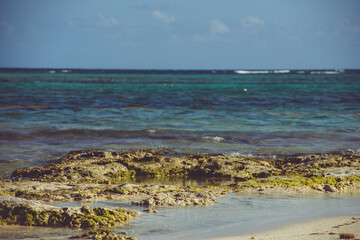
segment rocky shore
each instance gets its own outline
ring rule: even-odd
[[[341,193],[360,192],[360,155],[355,153],[347,154],[316,154],[296,156],[281,156],[276,160],[263,158],[259,159],[239,156],[227,156],[222,154],[212,155],[190,155],[178,157],[170,156],[163,152],[152,150],[142,150],[119,152],[114,152],[98,150],[83,150],[70,152],[60,159],[43,166],[36,166],[15,170],[9,178],[0,179],[0,225],[14,224],[31,226],[68,227],[87,229],[98,229],[98,233],[88,232],[86,236],[98,239],[120,239],[120,236],[113,236],[106,230],[99,229],[126,224],[139,214],[133,211],[125,209],[91,208],[87,207],[77,208],[57,208],[48,204],[73,201],[85,203],[107,200],[126,201],[132,204],[151,207],[178,206],[208,206],[215,203],[220,198],[231,192],[264,194],[285,192],[297,194],[316,193]],[[178,178],[207,178],[230,181],[230,183],[201,186],[179,186],[159,184],[152,185],[138,184],[129,184],[129,179],[135,179],[140,177],[157,178],[160,183],[161,179]]]

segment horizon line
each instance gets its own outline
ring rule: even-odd
[[[28,69],[41,70],[105,70],[128,71],[242,71],[240,70],[249,71],[279,71],[283,70],[294,71],[298,71],[305,70],[303,71],[324,70],[334,70],[339,71],[356,70],[360,70],[360,68],[98,68],[68,67],[70,68],[64,67],[0,67],[0,69],[15,69],[24,70]]]

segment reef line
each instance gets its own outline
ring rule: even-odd
[[[84,203],[94,202],[105,200],[128,201],[135,205],[152,207],[165,206],[208,206],[217,202],[218,198],[224,197],[229,193],[253,193],[262,194],[286,192],[296,194],[319,193],[360,193],[360,155],[355,153],[349,154],[313,154],[297,156],[286,156],[280,160],[248,158],[248,157],[217,155],[189,155],[181,157],[166,156],[162,151],[151,150],[142,150],[116,152],[97,150],[87,150],[73,151],[61,158],[42,166],[36,166],[19,169],[13,172],[10,177],[0,179],[0,225],[9,225],[43,226],[52,227],[67,227],[98,230],[84,233],[84,237],[122,239],[130,239],[130,237],[113,235],[107,228],[127,224],[140,214],[136,211],[120,208],[58,208],[48,205],[52,203],[74,201]],[[220,185],[194,186],[127,184],[127,180],[143,176],[161,179],[195,177],[222,179],[231,179],[232,183]]]

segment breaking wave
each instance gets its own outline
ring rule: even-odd
[[[215,136],[207,136],[203,137],[203,139],[208,140],[209,140],[216,142],[221,142],[225,140],[223,137]]]
[[[316,75],[323,74],[325,75],[330,74],[330,75],[334,74],[338,74],[353,73],[357,72],[357,70],[352,70],[334,69],[329,69],[325,70],[235,70],[234,73],[239,74],[247,75],[248,74],[260,74],[258,75],[265,74],[305,74]]]

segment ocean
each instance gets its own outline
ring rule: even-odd
[[[222,153],[230,155],[261,156],[273,158],[286,154],[321,153],[355,151],[360,151],[360,70],[259,70],[255,71],[235,70],[109,70],[95,69],[91,70],[77,69],[6,69],[2,68],[0,74],[0,176],[6,176],[17,168],[42,164],[60,157],[72,150],[89,149],[119,150],[140,149],[160,149],[168,154],[177,155],[193,153]]]
[[[0,69],[0,177],[7,177],[14,169],[37,165],[41,165],[61,157],[70,151],[84,149],[100,149],[117,151],[135,149],[159,149],[170,155],[182,155],[194,153],[235,155],[276,159],[283,156],[309,153],[360,152],[360,70],[196,70],[188,71],[72,69]],[[359,214],[359,195],[263,195],[229,194],[226,198],[218,199],[219,203],[209,207],[180,207],[160,208],[159,214],[144,214],[127,226],[115,228],[116,233],[125,231],[139,239],[206,239],[217,237],[247,234],[320,217]],[[9,239],[55,239],[65,239],[75,234],[80,234],[79,230],[67,229],[14,227],[3,231],[0,238]],[[124,206],[142,211],[143,208],[120,202],[98,202],[93,206]],[[136,179],[142,184],[157,183],[155,179]],[[198,184],[191,179],[179,180],[178,184]],[[80,203],[59,203],[58,206],[80,206]],[[161,184],[167,184],[163,178]]]

